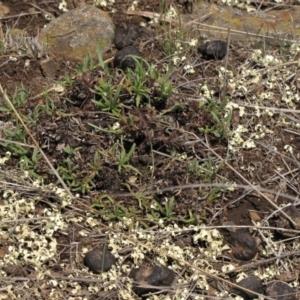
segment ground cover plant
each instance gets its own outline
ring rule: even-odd
[[[277,43],[269,44],[262,35],[250,42],[232,40],[228,28],[221,29],[229,33],[226,43],[226,56],[204,57],[198,47],[211,39],[206,37],[200,22],[190,27],[177,21],[179,14],[189,15],[195,11],[197,1],[82,1],[97,6],[110,13],[117,28],[124,28],[124,23],[147,28],[147,36],[133,42],[142,54],[129,56],[130,68],[119,68],[114,65],[115,48],[102,56],[100,40],[96,58],[88,53],[83,61],[62,61],[58,73],[47,78],[41,69],[39,43],[32,37],[49,21],[45,16],[63,14],[63,9],[77,7],[72,1],[34,2],[32,12],[23,16],[29,5],[26,1],[19,0],[14,3],[0,3],[10,9],[9,16],[1,17],[0,38],[0,273],[0,299],[276,299],[276,294],[269,292],[274,279],[288,285],[279,289],[291,294],[289,299],[299,298],[299,246],[300,212],[298,208],[299,172],[299,108],[300,94],[299,63],[300,43],[296,36],[276,37]],[[265,4],[252,1],[232,3],[219,0],[216,5],[221,9],[230,5],[262,12],[296,8],[276,1]],[[93,249],[100,251],[100,266],[88,268],[86,254]],[[105,257],[112,260],[112,266],[107,267]],[[245,280],[253,280],[249,286]]]

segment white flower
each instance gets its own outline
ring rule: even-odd
[[[191,39],[191,41],[189,43],[190,46],[196,46],[196,45],[198,41],[198,39],[194,38],[195,39]]]
[[[185,69],[186,73],[191,73],[189,74],[195,73],[195,72],[194,68],[190,65],[186,65],[185,67],[184,65],[184,71]]]

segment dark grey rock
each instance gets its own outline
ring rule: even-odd
[[[221,60],[226,56],[227,52],[227,42],[222,40],[213,40],[215,41],[210,41],[203,44],[199,46],[198,50],[202,55],[203,58],[209,60]]]
[[[269,296],[275,299],[286,300],[297,300],[296,292],[294,291],[292,287],[291,287],[286,283],[282,281],[275,280],[275,281],[270,282],[266,285],[265,292],[266,296]]]
[[[141,285],[150,285],[159,287],[160,286],[171,286],[172,282],[173,282],[175,277],[175,273],[170,269],[164,266],[141,266],[141,267],[134,269],[130,272],[129,277],[134,279],[135,283],[134,284],[134,291],[139,295],[144,295],[151,292],[158,292],[160,288],[156,289],[149,287],[144,287]]]
[[[257,251],[256,241],[255,240],[247,230],[243,229],[240,229],[235,232],[231,232],[231,236],[229,240],[231,247],[233,255],[235,258],[243,261],[246,261],[251,259],[256,255]]]
[[[139,27],[137,25],[133,24],[129,24],[127,28],[117,30],[115,35],[114,42],[118,50],[120,50],[124,48],[133,44],[140,36],[141,31]]]
[[[139,50],[136,46],[128,46],[117,52],[114,59],[114,66],[118,68],[124,69],[124,70],[128,68],[133,68],[135,67],[135,63],[134,59],[129,55],[139,56],[140,57],[141,56],[141,52]]]
[[[250,276],[242,280],[238,283],[238,285],[246,289],[262,294],[263,292],[263,286],[262,281],[259,277],[255,276]],[[258,297],[254,294],[235,287],[233,287],[230,291],[230,293],[238,295],[244,298],[244,300],[251,300],[256,298]]]
[[[109,271],[116,260],[115,256],[107,249],[105,248],[96,248],[86,253],[85,257],[84,258],[84,265],[89,268],[89,270],[95,273],[100,273]]]

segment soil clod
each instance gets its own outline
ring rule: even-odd
[[[235,232],[231,232],[231,236],[229,241],[230,245],[231,243],[233,256],[237,259],[244,261],[246,261],[252,259],[255,255],[257,251],[256,241],[255,240],[248,231],[244,229],[240,229]]]
[[[263,286],[262,281],[259,277],[255,276],[250,276],[242,280],[238,283],[241,287],[255,292],[258,293],[263,293]],[[231,289],[230,292],[231,293],[238,295],[242,297],[246,300],[251,300],[258,297],[254,294],[238,288],[235,287]]]
[[[269,282],[266,286],[265,292],[267,296],[269,296],[275,299],[286,300],[296,300],[297,298],[295,292],[287,283],[280,281],[271,281],[273,282]]]
[[[144,295],[151,292],[156,292],[160,290],[157,288],[149,287],[149,285],[154,286],[158,286],[156,287],[162,286],[166,287],[171,285],[173,281],[175,276],[174,272],[170,269],[164,266],[143,266],[136,269],[131,270],[129,277],[134,279],[135,283],[135,292],[139,295]]]
[[[85,257],[84,258],[84,265],[89,268],[89,270],[95,273],[100,273],[109,271],[116,260],[115,256],[107,249],[103,248],[96,248],[86,253]]]
[[[141,56],[141,52],[139,50],[136,46],[128,46],[123,49],[117,52],[114,59],[114,66],[116,67],[120,67],[121,69],[134,68],[135,66],[135,62],[133,58],[129,55],[137,56]]]
[[[227,42],[222,40],[213,40],[215,41],[210,41],[203,44],[199,46],[198,50],[202,55],[203,58],[207,60],[221,60],[226,56],[227,52]]]
[[[140,29],[137,25],[133,24],[129,24],[127,28],[119,30],[116,32],[114,42],[116,46],[117,49],[120,50],[126,47],[131,45],[139,38],[140,34]]]

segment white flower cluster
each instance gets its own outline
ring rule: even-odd
[[[300,44],[299,44],[295,43],[297,44],[292,44],[289,50],[292,55],[296,55],[300,53]]]
[[[210,230],[203,228],[201,231],[193,236],[193,240],[195,244],[199,241],[197,240],[205,241],[207,245],[206,244],[206,248],[200,248],[199,250],[207,257],[215,259],[219,256],[221,255],[224,250],[228,250],[230,249],[228,245],[223,245],[223,237],[218,230],[214,229]]]
[[[39,202],[41,196],[36,196],[32,198],[22,198],[18,193],[11,190],[6,190],[3,194],[4,204],[0,206],[0,212],[1,222],[9,224],[13,219],[17,222],[12,234],[8,235],[4,231],[0,231],[1,240],[9,246],[8,251],[0,262],[0,266],[4,266],[8,264],[19,264],[28,263],[36,266],[40,266],[49,261],[53,260],[56,255],[57,242],[53,235],[55,231],[63,229],[66,225],[58,209],[54,205],[50,208],[46,208],[36,216],[36,212],[35,203]],[[18,222],[16,221],[23,218],[24,221]],[[24,220],[30,221],[31,226]]]
[[[94,5],[96,6],[105,7],[113,5],[115,2],[115,0],[94,0]],[[136,2],[135,0],[134,2]]]
[[[282,62],[280,59],[276,58],[272,55],[264,55],[261,49],[256,49],[252,51],[251,59],[257,66],[262,67],[266,67],[275,66],[282,63]]]
[[[5,165],[6,162],[9,161],[9,160],[11,156],[11,152],[6,152],[5,156],[4,157],[0,157],[0,166],[3,165]]]

